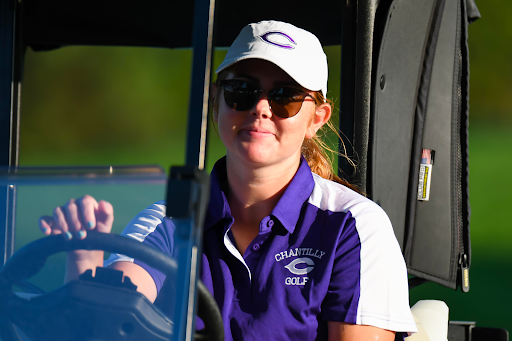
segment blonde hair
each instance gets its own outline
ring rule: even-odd
[[[301,149],[301,154],[306,160],[312,172],[316,173],[323,178],[339,183],[361,194],[365,195],[358,187],[339,177],[333,170],[333,161],[328,154],[341,156],[345,157],[352,166],[355,167],[354,163],[346,154],[345,146],[339,132],[330,119],[319,131],[321,134],[326,127],[336,135],[341,144],[341,148],[342,152],[330,148],[323,140],[318,132],[313,137],[304,139]],[[220,81],[225,79],[229,73],[227,68],[218,74],[215,84],[217,88],[213,102],[213,106],[216,110],[218,106],[218,101],[220,89]],[[321,103],[328,103],[332,108],[334,106],[332,101],[324,97],[319,90],[312,95],[317,106]]]
[[[328,146],[318,133],[311,138],[307,138],[303,140],[301,151],[302,156],[305,158],[312,172],[316,173],[323,178],[337,182],[361,194],[365,194],[355,185],[351,184],[346,180],[341,178],[334,172],[333,161],[332,157],[336,155],[345,157],[352,166],[355,167],[354,163],[346,154],[346,149],[339,131],[334,125],[330,119],[319,131],[322,132],[326,128],[332,131],[338,138],[341,144],[340,149],[342,151],[334,150]],[[324,97],[320,91],[316,91],[313,96],[316,104],[321,103],[327,103],[333,108],[334,106],[332,101]]]

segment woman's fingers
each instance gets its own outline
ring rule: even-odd
[[[52,226],[54,223],[53,218],[49,216],[43,216],[39,218],[39,226],[42,232],[46,235],[50,235],[52,232]]]
[[[113,208],[111,204],[105,201],[97,202],[91,195],[87,195],[78,199],[70,199],[65,205],[55,208],[52,216],[42,216],[39,220],[39,226],[42,232],[47,235],[52,234],[63,234],[66,239],[78,238],[82,239],[86,237],[87,231],[96,230],[99,232],[110,233],[113,221]]]
[[[102,200],[98,204],[96,211],[95,211],[97,227],[96,228],[99,232],[106,233],[110,233],[112,226],[114,218],[114,213],[113,206],[108,202]]]
[[[77,204],[75,199],[71,199],[63,206],[63,210],[65,214],[66,220],[68,226],[68,230],[72,235],[81,238],[79,239],[85,238],[85,232],[81,210]]]
[[[79,205],[81,209],[86,230],[93,230],[96,226],[96,220],[95,211],[98,207],[98,203],[91,195],[86,195],[79,200]]]
[[[54,209],[53,214],[53,218],[54,224],[53,224],[51,233],[54,234],[60,234],[60,233],[64,234],[65,238],[67,239],[71,239],[72,237],[71,232],[70,234],[69,229],[65,213],[63,207],[59,206]]]
[[[77,209],[79,213],[79,219],[81,223],[80,230],[77,231],[77,235],[81,240],[87,236],[87,230],[95,230],[97,222],[95,211],[97,210],[98,204],[96,200],[90,195],[86,195],[76,201]]]

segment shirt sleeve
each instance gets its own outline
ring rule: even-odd
[[[379,206],[367,199],[363,199],[349,207],[349,212],[353,217],[346,220],[339,237],[329,290],[324,303],[322,316],[324,320],[331,320],[364,325],[369,325],[398,332],[416,332],[416,325],[410,311],[407,270],[401,251],[390,222],[386,214]]]
[[[322,304],[322,319],[328,321],[337,321],[355,324],[357,321],[357,311],[360,295],[360,252],[361,246],[358,234],[355,225],[355,220],[348,214],[349,218],[344,221],[345,223],[338,238],[334,252],[334,259],[332,269],[331,277],[326,295]]]
[[[171,219],[165,217],[165,201],[159,201],[143,210],[135,217],[130,221],[121,234],[139,241],[156,249],[170,256],[173,256],[173,238],[175,227]],[[124,255],[113,253],[104,263],[105,267],[119,261],[123,261],[132,262],[144,268],[152,277],[155,283],[159,293],[165,279],[165,275],[159,271],[140,261]]]

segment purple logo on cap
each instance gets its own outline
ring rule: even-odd
[[[269,31],[271,32],[267,32],[264,34],[259,36],[257,36],[265,42],[285,49],[293,49],[296,47],[292,45],[297,45],[295,41],[289,36],[286,34],[282,32],[276,31]],[[284,37],[290,42],[290,44],[286,44],[280,43],[273,41],[270,39],[272,35],[276,35]]]

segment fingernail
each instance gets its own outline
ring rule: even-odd
[[[93,229],[94,227],[94,223],[92,221],[88,221],[87,224],[88,229]]]
[[[65,233],[64,232],[64,237],[66,240],[70,240],[72,239],[72,235],[69,231]]]
[[[48,229],[49,228],[43,227],[41,227],[41,231],[45,234],[47,233]]]
[[[86,234],[85,231],[81,230],[78,232],[78,237],[81,239],[85,238]]]

